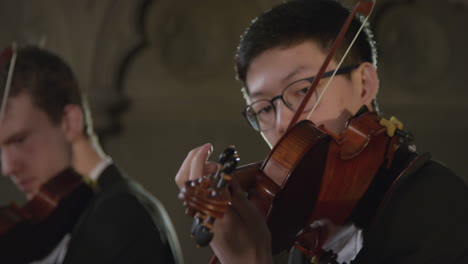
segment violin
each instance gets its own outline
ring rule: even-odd
[[[359,12],[366,17],[365,24],[374,6],[374,2],[360,0],[346,21],[299,108],[292,119],[288,129],[273,148],[265,161],[234,169],[239,157],[233,148],[229,148],[220,156],[221,169],[216,174],[186,182],[179,195],[187,209],[186,213],[195,218],[192,228],[192,234],[199,245],[206,246],[213,238],[212,227],[217,218],[221,218],[229,207],[231,198],[228,183],[234,178],[238,181],[250,200],[264,217],[271,234],[273,255],[294,245],[309,257],[323,255],[322,246],[327,238],[326,227],[311,225],[319,220],[326,219],[339,226],[346,223],[355,207],[368,188],[380,166],[390,166],[395,152],[407,136],[398,120],[394,119],[387,120],[370,111],[364,106],[347,123],[345,128],[339,136],[335,134],[322,125],[318,127],[309,120],[298,120],[344,36],[354,16]],[[330,79],[315,105],[317,105],[332,79]],[[344,59],[346,52],[336,69],[336,73]]]
[[[42,186],[39,191],[34,197],[21,207],[14,203],[7,206],[0,207],[0,263],[28,263],[35,260],[39,260],[47,256],[56,246],[64,236],[66,234],[71,232],[75,224],[78,220],[86,205],[94,193],[91,187],[84,182],[82,176],[69,167],[58,174]]]

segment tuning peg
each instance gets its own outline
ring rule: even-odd
[[[237,154],[237,152],[235,148],[236,147],[232,145],[228,147],[220,154],[219,159],[219,163],[223,164],[230,159],[231,159],[231,157]]]
[[[199,225],[195,227],[194,234],[194,239],[198,246],[204,247],[208,245],[211,241],[213,237],[213,234],[209,228],[203,225]]]

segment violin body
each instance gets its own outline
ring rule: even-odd
[[[15,204],[0,208],[0,263],[28,263],[33,261],[42,259],[50,253],[66,234],[71,232],[75,224],[78,220],[86,205],[93,195],[93,191],[73,169],[66,169],[41,187],[39,193],[35,196],[22,207]]]
[[[301,121],[282,137],[262,166],[255,177],[254,185],[248,186],[241,184],[249,194],[249,198],[265,217],[272,236],[273,245],[272,250],[277,253],[292,246],[300,230],[318,220],[328,219],[336,225],[344,224],[348,219],[353,209],[369,186],[379,167],[386,161],[390,163],[394,152],[399,144],[398,136],[390,137],[386,134],[386,128],[378,124],[381,118],[375,113],[368,112],[351,119],[343,133],[338,137],[323,127],[317,128],[308,120]],[[239,179],[240,173],[233,176]],[[275,175],[272,178],[266,175]]]
[[[271,232],[273,244],[272,251],[276,253],[291,246],[295,240],[297,234],[307,223],[309,217],[312,213],[318,196],[326,161],[327,154],[331,137],[317,128],[308,119],[300,122],[286,134],[282,137],[258,171],[250,184],[246,185],[241,173],[236,171],[233,175],[248,193],[249,200],[253,202],[264,217]]]
[[[330,146],[327,159],[327,163],[314,214],[311,215],[309,222],[325,218],[331,220],[334,224],[339,225],[345,223],[357,203],[367,189],[377,171],[386,160],[390,166],[394,152],[399,146],[398,136],[390,137],[386,134],[386,128],[379,124],[381,117],[374,113],[370,112],[366,113],[351,119],[348,125],[339,137],[333,136]],[[333,132],[327,131],[328,135]]]

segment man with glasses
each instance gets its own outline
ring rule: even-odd
[[[371,183],[372,194],[363,197],[344,226],[329,225],[327,238],[322,247],[327,253],[320,259],[313,259],[314,263],[468,263],[468,189],[462,180],[441,164],[430,160],[416,164],[411,164],[418,155],[408,145],[402,144],[396,153],[391,168],[381,168]],[[303,97],[310,87],[334,40],[349,14],[338,2],[329,0],[298,0],[282,4],[266,12],[255,19],[243,35],[236,56],[237,76],[244,86],[243,91],[248,105],[244,111],[244,116],[252,127],[260,133],[272,148],[286,131]],[[315,125],[322,125],[332,133],[339,135],[345,128],[348,120],[358,113],[365,105],[370,111],[379,112],[375,98],[378,91],[378,78],[376,70],[376,50],[370,29],[366,26],[323,95],[323,90],[361,24],[359,19],[355,17],[344,40],[301,115],[301,119],[310,119]],[[268,229],[259,213],[249,201],[234,178],[232,185],[232,205],[222,219],[217,219],[214,226],[214,238],[210,245],[222,263],[272,263],[271,237]],[[217,166],[206,161],[212,151],[211,144],[206,144],[191,151],[183,163],[176,177],[176,182],[181,189],[187,180],[194,180],[213,172]],[[307,263],[303,255],[294,249],[289,260],[292,263]],[[390,185],[397,177],[405,172],[405,181],[397,180],[395,186]],[[385,199],[384,207],[380,202]]]

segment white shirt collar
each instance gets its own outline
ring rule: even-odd
[[[113,163],[113,161],[109,156],[105,156],[91,171],[89,175],[89,178],[94,181],[97,181],[99,177],[102,173],[109,165]]]
[[[363,245],[363,234],[362,230],[355,226],[355,225],[351,223],[345,225],[336,227],[335,231],[331,234],[323,244],[322,248],[325,252],[331,250],[338,255],[336,261],[339,263],[345,262],[347,263],[353,260],[357,255],[361,249]],[[317,220],[310,224],[310,228],[318,228],[322,226],[326,226],[330,222],[329,220],[321,219],[322,220]]]
[[[331,250],[337,254],[337,262],[340,263],[344,262],[348,263],[355,258],[361,249],[363,245],[363,235],[362,230],[358,228],[353,224],[341,227],[340,230],[323,245],[323,249],[326,251]]]

